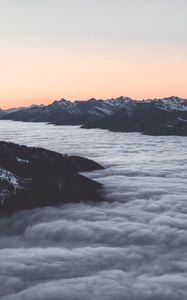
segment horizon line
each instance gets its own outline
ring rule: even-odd
[[[41,106],[39,105],[47,106],[55,102],[55,101],[59,101],[63,100],[73,102],[71,103],[78,101],[88,101],[93,99],[98,101],[99,100],[107,101],[108,100],[114,99],[125,98],[135,101],[143,101],[150,100],[154,101],[155,100],[159,100],[171,98],[179,98],[185,100],[187,100],[187,98],[180,97],[180,96],[173,95],[171,96],[167,96],[156,98],[158,97],[150,98],[146,98],[136,99],[126,96],[120,96],[108,98],[97,98],[93,97],[84,99],[75,99],[75,100],[62,97],[62,98],[57,99],[53,100],[49,100],[49,102],[43,103],[42,103],[44,100],[40,103],[30,102],[32,103],[24,105],[18,106],[2,107],[0,105],[0,110],[4,110],[13,109],[29,107],[34,106]]]

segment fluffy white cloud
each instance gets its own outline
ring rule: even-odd
[[[0,218],[0,299],[10,300],[106,300],[187,300],[187,210],[186,206],[187,194],[187,141],[185,137],[151,137],[134,134],[113,133],[99,130],[82,130],[77,127],[55,127],[42,124],[30,124],[14,123],[14,130],[11,122],[2,122],[3,129],[0,133],[0,139],[42,146],[64,152],[83,155],[95,159],[106,166],[106,170],[88,174],[94,178],[105,184],[107,202],[96,204],[69,204],[62,207],[51,207],[20,212],[13,215]]]

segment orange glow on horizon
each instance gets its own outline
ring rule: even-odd
[[[98,47],[92,45],[78,47],[72,50],[72,47],[61,47],[61,49],[47,47],[41,48],[33,48],[29,45],[23,47],[19,46],[13,50],[7,49],[2,49],[0,60],[1,67],[0,72],[1,81],[0,96],[0,108],[6,108],[24,106],[35,104],[48,104],[55,100],[63,98],[73,100],[86,100],[90,98],[103,99],[121,96],[127,96],[133,99],[162,98],[172,95],[187,98],[187,87],[186,83],[187,73],[187,63],[185,53],[169,53],[162,51],[155,53],[154,50],[148,51],[140,47],[136,49],[134,46],[110,48],[106,46]]]

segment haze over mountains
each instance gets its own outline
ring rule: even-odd
[[[153,135],[187,135],[187,100],[177,97],[172,96],[167,98],[150,100],[152,99],[140,101],[134,100],[127,97],[121,97],[104,100],[97,100],[93,98],[86,101],[77,101],[73,102],[63,99],[56,101],[49,105],[39,105],[41,106],[34,105],[30,107],[6,110],[7,111],[0,110],[1,119],[29,122],[47,122],[59,125],[80,125],[86,128],[98,128],[124,132],[140,132]]]
[[[18,107],[7,109],[1,109],[0,107],[0,117],[13,113],[15,113],[19,111],[28,109],[32,108],[36,106],[39,107],[43,105],[36,105],[35,104],[25,107]]]

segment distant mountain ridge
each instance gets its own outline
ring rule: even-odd
[[[42,105],[36,105],[35,104],[25,107],[21,107],[6,109],[1,109],[0,107],[0,117],[13,113],[15,113],[22,110],[30,109],[37,106],[38,107],[44,106]]]
[[[119,109],[125,106],[128,102],[133,100],[127,97],[118,97],[120,98],[105,100],[97,100],[93,98],[86,101],[78,101],[72,102],[68,100],[62,99],[45,106],[34,106],[30,108],[18,109],[17,111],[4,114],[3,119],[7,119],[20,121],[31,122],[49,122],[57,124],[76,124],[80,125],[84,124],[88,117],[89,118],[93,119],[107,115],[111,115]]]
[[[173,97],[172,98],[160,99],[161,100],[149,101],[149,100],[140,102],[138,101],[117,111],[113,115],[102,118],[93,122],[91,121],[83,125],[84,128],[96,128],[107,129],[112,131],[129,132],[140,132],[145,134],[154,135],[178,135],[187,136],[187,100]]]
[[[130,98],[121,96],[117,98],[113,98],[106,100],[92,98],[86,101],[77,101],[73,102],[63,99],[56,101],[49,105],[37,106],[22,109],[5,114],[0,118],[4,119],[28,122],[46,122],[58,125],[80,125],[86,128],[95,128],[108,129],[114,131],[131,132],[135,131],[154,135],[187,135],[187,100],[174,96],[161,99],[134,100]]]

